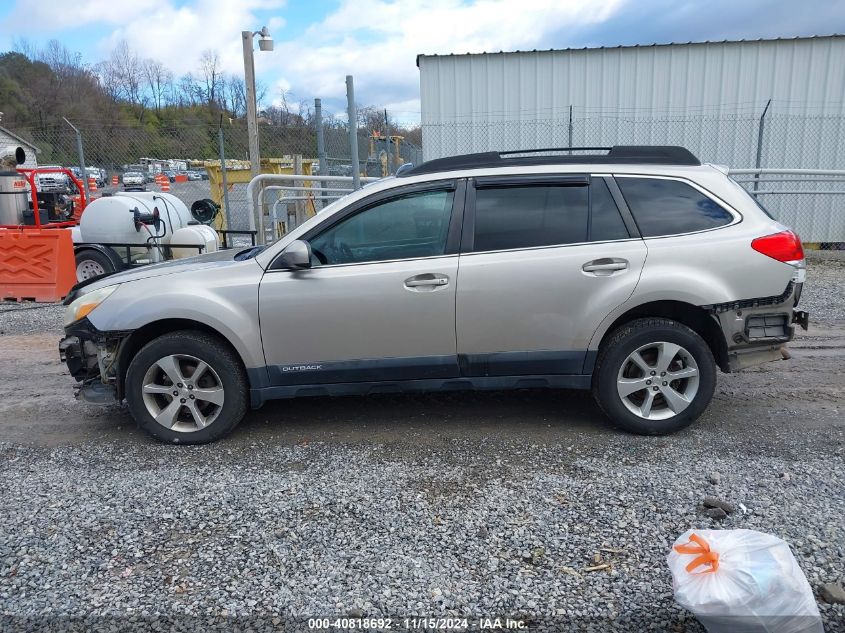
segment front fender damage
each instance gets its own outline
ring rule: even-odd
[[[61,360],[66,363],[70,373],[77,381],[75,398],[92,404],[107,405],[119,403],[123,397],[120,388],[118,359],[121,348],[130,332],[99,332],[86,318],[66,328],[67,336],[60,341],[59,350]]]

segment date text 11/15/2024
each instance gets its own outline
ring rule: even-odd
[[[388,630],[392,629],[401,630],[440,630],[463,631],[498,630],[524,630],[529,627],[524,620],[517,619],[493,617],[469,618],[441,618],[411,617],[394,619],[390,618],[358,618],[345,617],[341,618],[308,618],[308,628],[315,630]]]

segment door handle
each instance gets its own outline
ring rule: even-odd
[[[413,276],[405,280],[404,285],[409,288],[426,287],[433,287],[444,286],[448,284],[449,280],[448,276],[440,274],[433,274],[430,273]]]
[[[592,273],[598,275],[609,275],[615,272],[627,269],[629,263],[625,260],[616,258],[602,258],[585,263],[582,267],[583,272]]]

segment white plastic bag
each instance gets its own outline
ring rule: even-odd
[[[823,633],[822,623],[811,588],[786,542],[774,536],[752,530],[738,529],[734,530],[689,530],[678,538],[667,558],[673,578],[674,597],[678,604],[692,612],[710,633]]]

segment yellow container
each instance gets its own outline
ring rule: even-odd
[[[189,161],[192,167],[204,167],[208,173],[212,200],[221,207],[221,212],[217,216],[214,223],[216,229],[226,229],[222,174],[220,161],[204,160],[206,161]],[[233,160],[226,159],[225,164],[227,185],[230,195],[236,184],[248,184],[252,178],[249,161]],[[261,160],[261,174],[294,174],[294,159],[290,156],[285,156],[281,158],[265,158]],[[313,175],[313,165],[318,163],[317,159],[310,159],[302,158],[302,176]],[[309,181],[303,180],[302,186],[309,186]]]

